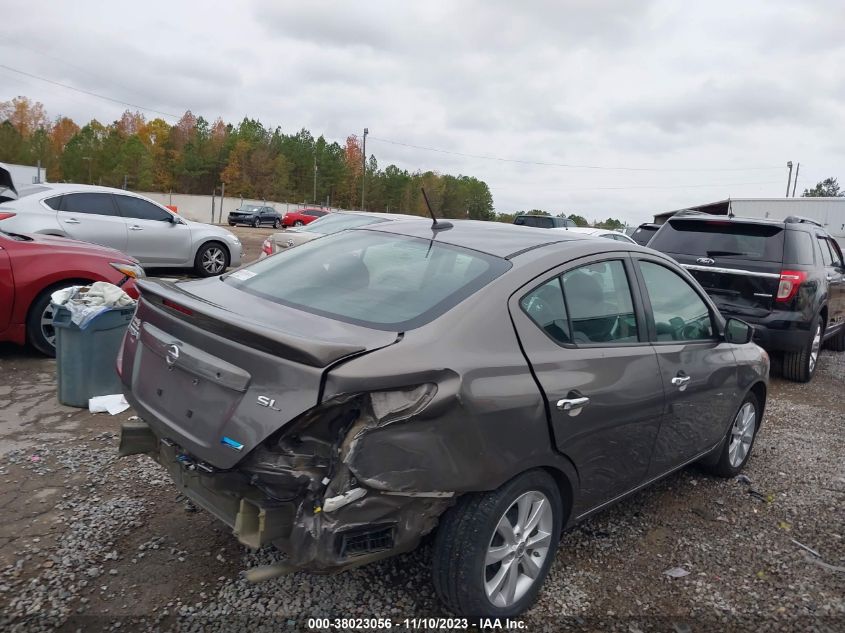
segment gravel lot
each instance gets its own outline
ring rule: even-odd
[[[55,363],[27,350],[0,344],[0,600],[0,630],[172,630],[195,631],[306,629],[308,617],[411,617],[444,615],[430,588],[428,546],[404,556],[335,576],[297,574],[251,586],[239,577],[241,570],[279,558],[271,549],[252,553],[240,546],[224,526],[180,497],[161,468],[144,456],[116,460],[117,430],[133,411],[114,416],[96,415],[57,404],[54,383]],[[748,480],[715,480],[690,467],[566,533],[541,599],[524,617],[525,630],[709,631],[724,630],[844,631],[845,622],[845,353],[823,352],[817,377],[807,386],[773,379],[765,420],[746,472]],[[239,229],[254,234],[252,249],[272,230]],[[671,579],[664,571],[682,568],[686,575]]]

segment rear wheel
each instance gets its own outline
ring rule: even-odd
[[[52,323],[53,317],[53,310],[51,300],[51,294],[61,289],[78,285],[85,285],[85,281],[69,282],[65,285],[54,286],[43,291],[36,298],[30,306],[26,326],[28,342],[36,349],[47,356],[55,357],[56,353],[55,342],[55,329]]]
[[[225,271],[229,264],[230,259],[228,251],[225,246],[217,242],[210,242],[203,245],[196,254],[194,269],[197,275],[204,277],[208,277],[221,274]]]
[[[275,219],[273,223],[273,228],[278,229],[279,229],[281,225],[281,221],[279,219]]]
[[[817,367],[823,333],[823,329],[820,316],[816,316],[811,324],[809,336],[805,346],[797,352],[785,352],[783,358],[783,374],[785,378],[798,382],[809,382],[812,378]]]
[[[718,461],[702,464],[703,468],[714,475],[728,478],[736,476],[742,470],[750,456],[760,421],[760,404],[757,397],[754,393],[749,393],[743,401],[728,431],[720,451]]]
[[[549,474],[539,469],[520,474],[494,492],[465,494],[444,515],[435,538],[432,569],[433,581],[438,597],[455,614],[470,617],[513,617],[527,609],[536,599],[553,561],[559,540],[563,513],[561,498],[557,484]]]
[[[304,225],[304,222],[301,220],[296,220],[293,224],[293,225],[298,227]]]
[[[827,341],[826,346],[830,349],[834,351],[840,352],[845,351],[845,325],[843,325],[838,333],[834,335]]]

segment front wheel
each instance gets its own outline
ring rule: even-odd
[[[516,616],[528,608],[535,600],[553,562],[560,535],[563,512],[560,492],[554,479],[545,471],[533,470],[519,475],[494,492],[466,494],[444,514],[434,542],[432,571],[434,587],[439,598],[451,611],[460,616],[502,618]]]
[[[260,226],[260,222],[259,218],[255,218],[252,222],[252,226],[255,228],[257,228]]]
[[[785,378],[798,382],[809,382],[812,378],[817,367],[823,333],[823,328],[820,316],[816,316],[811,324],[810,331],[806,344],[802,349],[796,352],[790,352],[784,353],[783,364],[783,374]]]
[[[728,478],[736,476],[744,467],[750,456],[760,422],[760,403],[755,393],[749,393],[745,398],[739,408],[723,442],[717,461],[709,464],[703,464],[704,468],[713,475]]]
[[[222,274],[228,266],[230,261],[228,250],[222,244],[215,242],[210,242],[202,246],[197,253],[195,260],[194,270],[199,277],[208,277]]]
[[[87,282],[79,282],[75,284],[69,284],[65,286],[54,286],[43,291],[36,298],[31,305],[28,314],[26,325],[27,338],[30,345],[47,356],[52,357],[56,356],[56,333],[53,324],[53,317],[54,313],[51,299],[51,295],[58,290],[75,285],[82,285]]]

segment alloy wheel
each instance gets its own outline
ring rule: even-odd
[[[483,578],[486,595],[492,604],[499,607],[509,607],[522,598],[537,581],[550,550],[554,520],[553,510],[549,499],[540,491],[528,491],[517,498],[502,515],[489,542],[484,563]]]
[[[48,302],[47,305],[42,313],[40,320],[40,326],[41,332],[44,338],[51,346],[55,347],[56,332],[53,323],[54,310],[51,302]]]
[[[751,402],[746,402],[740,409],[731,428],[731,435],[728,453],[729,460],[732,467],[737,468],[743,463],[750,449],[756,428],[756,410],[754,406]]]
[[[817,325],[812,341],[810,351],[808,363],[809,363],[809,373],[813,373],[815,369],[817,362],[821,345],[821,325]]]
[[[206,249],[201,258],[201,264],[204,270],[213,275],[222,273],[225,268],[225,255],[221,248],[213,246]]]

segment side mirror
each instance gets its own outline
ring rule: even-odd
[[[752,339],[754,330],[752,326],[742,320],[734,318],[729,318],[726,323],[725,328],[725,340],[730,343],[737,344],[748,344]]]

